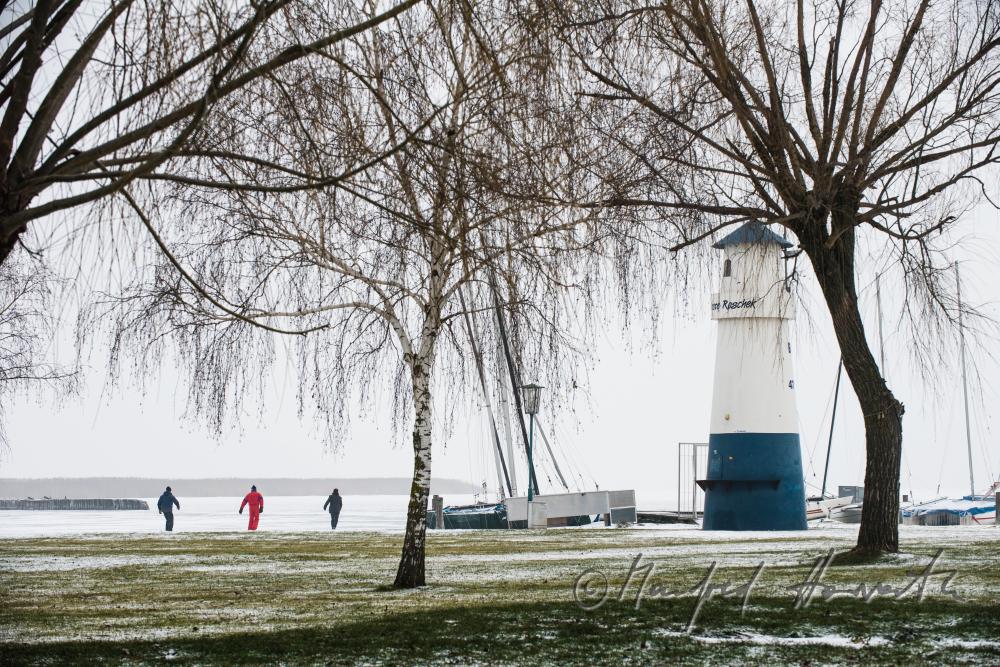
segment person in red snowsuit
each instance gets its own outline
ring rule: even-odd
[[[248,530],[253,531],[257,529],[259,521],[259,516],[263,511],[263,496],[257,490],[256,486],[252,484],[251,491],[244,497],[238,513],[242,515],[243,509],[249,505],[249,519]]]

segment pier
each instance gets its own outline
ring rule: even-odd
[[[126,498],[54,499],[48,498],[46,499],[0,499],[0,510],[92,510],[111,511],[134,510],[148,510],[149,506],[145,500]]]

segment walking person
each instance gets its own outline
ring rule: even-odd
[[[180,507],[179,501],[172,493],[171,486],[167,486],[165,490],[158,500],[157,505],[159,513],[165,516],[166,525],[165,530],[172,533],[174,523],[173,510],[175,505],[179,511]]]
[[[243,509],[249,505],[249,517],[248,530],[253,531],[257,529],[259,521],[259,515],[264,511],[263,496],[257,492],[257,487],[252,484],[251,491],[244,497],[238,513],[242,515]]]
[[[336,530],[343,502],[338,489],[335,488],[326,501],[324,505],[324,510],[328,509],[331,521],[331,528]]]

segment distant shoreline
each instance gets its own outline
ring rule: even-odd
[[[168,484],[177,494],[192,497],[218,497],[240,495],[246,492],[251,484],[256,484],[263,494],[274,496],[295,496],[328,495],[333,488],[338,488],[343,495],[409,495],[412,479],[399,477],[378,478],[190,478],[87,477],[83,478],[0,478],[0,498],[50,497],[55,498],[113,497],[145,498],[158,496]],[[456,479],[432,480],[432,494],[472,494],[480,489],[475,485]]]

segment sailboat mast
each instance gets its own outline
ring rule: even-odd
[[[875,280],[876,292],[876,304],[877,308],[880,361],[880,372],[884,381],[887,379],[887,375],[885,357],[885,350],[883,330],[883,311],[880,284],[882,272],[876,274]],[[907,445],[904,442],[901,447],[901,460],[906,469],[909,488],[909,499],[912,501],[914,497],[912,486],[912,476],[907,459],[906,450]]]
[[[514,406],[518,424],[525,444],[525,450],[528,451],[530,439],[524,419],[520,393],[521,381],[512,359],[503,310],[495,277],[491,271],[489,275],[491,290],[493,294],[494,305],[503,354],[509,375]],[[538,492],[537,478],[533,467],[529,461],[527,484],[536,495]]]
[[[958,318],[960,338],[960,360],[962,372],[963,393],[968,460],[970,485],[970,495],[974,497],[976,493],[975,488],[971,436],[971,430],[969,409],[966,361],[966,353],[965,334],[963,318],[959,264],[955,262],[956,283],[957,287]]]
[[[828,441],[828,446],[821,491],[821,498],[825,497],[829,465],[835,424],[841,379],[843,368],[843,360],[841,358],[838,364],[838,370],[834,395],[830,429]]]
[[[504,435],[508,461],[510,461],[509,473],[512,489],[512,497],[519,495],[516,470],[516,459],[514,455],[510,403],[508,396],[507,382],[504,378],[506,369],[504,365],[502,348],[499,350],[500,366],[498,372],[497,384],[499,400],[500,420]]]
[[[502,491],[505,482],[508,496],[513,496],[513,490],[510,477],[504,460],[496,422],[493,412],[486,380],[482,357],[477,343],[478,333],[466,302],[464,289],[459,289],[459,296],[467,332],[472,350],[482,393],[488,416],[494,448],[494,454],[497,465],[498,480]]]

